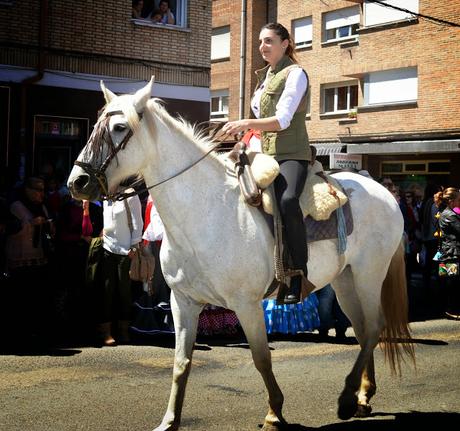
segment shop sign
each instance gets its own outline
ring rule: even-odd
[[[342,153],[330,153],[330,169],[349,169],[362,170],[362,155]]]

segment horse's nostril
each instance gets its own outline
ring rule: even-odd
[[[81,190],[85,188],[89,183],[90,178],[89,175],[85,174],[78,176],[73,182],[73,186],[75,190]]]

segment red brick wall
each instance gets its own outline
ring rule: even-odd
[[[292,7],[293,2],[289,0],[279,0],[275,9],[272,1],[268,3],[270,11],[277,10],[278,21],[291,30],[291,20],[308,16],[313,16],[313,48],[297,52],[300,62],[307,71],[311,82],[311,119],[306,123],[312,140],[333,139],[349,134],[355,135],[404,133],[441,131],[449,129],[460,129],[458,114],[460,110],[460,32],[454,27],[436,25],[423,19],[414,24],[387,28],[359,34],[359,44],[348,48],[342,48],[337,44],[322,46],[322,14],[331,10],[355,6],[354,2],[339,0],[333,2],[309,1],[296,2],[296,8]],[[390,109],[359,112],[356,123],[339,124],[346,116],[335,118],[320,117],[320,84],[358,79],[349,75],[408,66],[418,66],[418,100],[416,106],[398,109]],[[238,117],[240,5],[228,0],[215,0],[213,4],[213,27],[231,24],[231,61],[212,64],[212,89],[230,88],[230,118],[234,119]],[[261,66],[261,60],[257,50],[259,30],[267,18],[266,2],[248,0],[247,69],[252,71]],[[420,0],[419,13],[458,22],[460,14],[460,3],[449,0]],[[247,87],[254,88],[253,72],[246,72]],[[363,104],[363,83],[360,77],[359,82],[359,105]],[[247,89],[246,106],[246,116],[249,108],[249,94]]]
[[[231,42],[230,53],[230,59],[227,61],[213,62],[212,67],[211,90],[229,89],[230,100],[229,101],[229,117],[233,119],[238,118],[239,112],[240,68],[240,57],[241,3],[227,0],[213,0],[212,27],[215,28],[230,25]],[[258,51],[258,37],[261,26],[265,24],[266,14],[266,1],[260,0],[248,1],[247,16],[246,57],[245,102],[245,116],[249,116],[249,102],[252,91],[255,85],[255,79],[254,70],[263,66],[263,62]]]
[[[211,13],[211,0],[188,0],[188,27],[184,29],[180,28],[165,28],[136,25],[131,19],[131,1],[117,0],[106,2],[98,0],[76,1],[54,0],[49,2],[48,29],[46,44],[50,49],[99,55],[108,55],[124,58],[160,62],[208,69],[210,65]],[[41,0],[30,0],[26,2],[15,1],[12,6],[0,6],[0,42],[4,47],[9,44],[38,45]],[[190,74],[188,85],[194,85],[194,78]],[[126,76],[134,72],[127,65]]]

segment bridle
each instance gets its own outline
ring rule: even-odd
[[[94,168],[91,164],[76,160],[73,164],[82,168],[91,178],[95,178],[101,191],[101,195],[103,200],[122,201],[132,196],[141,194],[170,180],[177,177],[197,164],[209,155],[213,151],[221,145],[227,134],[223,135],[204,155],[190,165],[171,176],[150,186],[146,186],[131,192],[125,192],[126,189],[133,187],[142,183],[143,179],[137,180],[123,191],[112,194],[108,193],[108,182],[105,172],[111,161],[116,157],[119,152],[125,148],[129,140],[133,135],[133,130],[130,128],[128,132],[119,145],[115,147],[110,133],[109,126],[110,117],[114,115],[124,114],[121,110],[117,110],[108,112],[104,114],[105,118],[101,119],[93,131],[89,139],[94,145],[98,145],[98,140],[102,140],[102,145],[106,144],[109,148],[113,148],[99,168]],[[213,139],[225,123],[218,123],[217,126],[211,126],[205,129],[205,131],[211,130],[211,139]],[[143,114],[138,112],[139,120],[142,120]]]
[[[94,168],[91,164],[77,160],[73,163],[80,167],[92,177],[96,179],[102,192],[103,199],[109,199],[108,184],[105,172],[111,161],[117,156],[118,152],[124,149],[128,141],[133,135],[133,130],[129,128],[128,132],[119,145],[115,147],[109,130],[109,125],[110,117],[116,115],[123,114],[122,110],[116,110],[104,114],[105,117],[99,120],[99,122],[91,134],[89,141],[94,144],[98,144],[97,139],[102,137],[103,144],[105,143],[110,148],[114,148],[114,150],[110,152],[99,168]],[[138,114],[140,119],[142,118],[142,114]]]

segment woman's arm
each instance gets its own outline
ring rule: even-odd
[[[242,132],[245,132],[250,129],[253,129],[261,131],[277,131],[281,130],[279,122],[276,116],[264,118],[258,119],[245,119],[229,122],[225,124],[222,130],[225,134],[232,135]]]
[[[289,126],[294,114],[297,110],[300,102],[306,93],[308,86],[308,80],[303,69],[299,67],[290,71],[286,81],[285,88],[277,104],[275,116],[257,119],[245,119],[229,122],[222,129],[224,133],[231,135],[246,131],[250,129],[275,132],[285,129]]]

